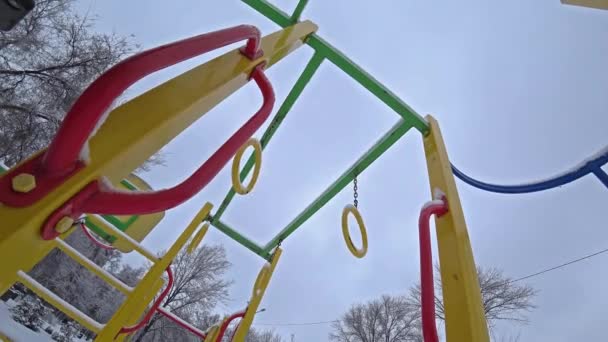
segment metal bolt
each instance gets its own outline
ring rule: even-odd
[[[12,188],[15,192],[24,193],[28,193],[36,187],[36,180],[34,176],[26,173],[22,173],[12,178]]]
[[[68,231],[74,224],[74,219],[68,216],[64,216],[64,217],[60,219],[57,223],[55,227],[56,232],[60,233],[64,233]]]

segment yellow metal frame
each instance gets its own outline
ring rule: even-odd
[[[138,243],[139,234],[133,237],[93,217],[105,233],[117,236],[121,249],[135,250],[154,263],[135,288],[130,288],[87,259],[63,241],[73,230],[69,230],[56,239],[47,242],[40,237],[41,225],[51,213],[92,181],[103,176],[115,183],[124,178],[134,169],[208,111],[248,82],[250,74],[254,67],[265,61],[268,68],[300,46],[309,35],[316,31],[318,26],[307,20],[261,38],[261,47],[265,56],[252,61],[242,55],[237,48],[166,82],[113,110],[97,133],[90,141],[91,163],[36,203],[28,207],[16,208],[0,205],[0,215],[3,219],[3,228],[0,232],[0,260],[12,260],[1,265],[0,272],[0,293],[4,292],[18,280],[47,301],[90,330],[98,333],[96,341],[124,340],[125,335],[117,335],[122,328],[136,323],[163,284],[162,275],[180,250],[185,246],[203,220],[209,215],[212,205],[208,202],[196,216],[165,255],[159,258]],[[125,300],[112,318],[105,325],[94,321],[47,290],[25,273],[54,248],[58,248],[127,296]],[[206,224],[198,232],[187,250],[191,251],[199,245],[208,229]],[[266,279],[261,285],[261,294],[254,296],[250,307],[254,312],[270,279]],[[241,325],[248,330],[252,320],[251,313]],[[278,249],[273,259],[272,270],[280,254]],[[159,216],[148,215],[154,221]],[[142,224],[151,223],[142,219]],[[25,184],[20,189],[29,186]]]
[[[149,303],[157,291],[152,292],[151,289],[155,289],[155,285],[177,255],[179,251],[183,248],[199,226],[204,218],[208,216],[213,206],[211,203],[206,203],[201,209],[167,252],[160,258],[154,264],[140,281],[129,296],[125,300],[117,311],[97,337],[97,341],[112,341],[123,327],[133,325],[138,322],[142,313],[142,303]],[[126,337],[120,334],[116,340],[121,340]]]
[[[0,207],[0,216],[3,220],[3,226],[0,232],[0,260],[13,260],[0,268],[0,292],[5,292],[15,281],[19,270],[29,270],[52,249],[53,244],[40,238],[40,230],[43,223],[51,213],[92,181],[103,176],[114,182],[124,178],[134,169],[208,111],[248,82],[251,71],[262,61],[267,61],[267,68],[303,44],[303,40],[318,28],[313,22],[307,21],[289,27],[264,37],[260,43],[265,56],[252,61],[245,57],[236,49],[226,53],[173,79],[141,95],[113,110],[105,122],[89,143],[92,162],[38,202],[26,208]]]
[[[258,275],[254,284],[253,291],[245,315],[240,322],[234,336],[234,341],[244,341],[252,323],[255,315],[271,279],[273,273],[280,257],[282,253],[282,251],[278,246],[272,256],[270,263],[263,266]]]
[[[423,138],[431,191],[435,196],[439,191],[446,196],[449,209],[447,214],[435,219],[439,253],[443,299],[445,311],[446,336],[448,341],[484,342],[489,341],[488,330],[481,298],[481,294],[472,250],[460,201],[444,142],[437,121],[431,116],[426,116],[430,129],[429,133]]]

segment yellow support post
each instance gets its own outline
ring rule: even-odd
[[[99,130],[89,141],[90,153],[90,163],[40,200],[29,207],[17,208],[0,205],[2,224],[0,231],[0,258],[3,262],[0,272],[0,293],[4,293],[15,281],[19,270],[28,271],[53,248],[53,242],[43,240],[40,235],[41,227],[50,214],[90,183],[103,176],[114,182],[121,180],[134,169],[216,105],[247,83],[253,68],[263,61],[268,61],[265,67],[269,67],[303,44],[303,40],[317,29],[316,25],[307,20],[264,37],[261,42],[261,48],[264,52],[264,56],[253,61],[242,55],[238,49],[228,52],[169,81],[137,97],[113,110]]]
[[[216,342],[219,332],[219,326],[216,325],[211,327],[208,329],[206,337],[204,341],[205,342]]]
[[[127,326],[129,322],[133,320],[133,317],[140,317],[142,312],[138,310],[142,307],[141,303],[144,298],[152,298],[156,292],[150,292],[155,288],[155,284],[161,277],[165,270],[171,263],[179,252],[188,241],[202,222],[196,218],[209,216],[208,215],[213,207],[211,203],[206,203],[196,216],[178,238],[168,251],[150,268],[146,274],[122,304],[116,313],[97,336],[97,341],[113,341],[121,329]]]
[[[234,336],[234,341],[245,341],[245,337],[246,337],[267,287],[276,266],[281,255],[282,251],[279,247],[277,247],[269,264],[265,264],[264,266],[260,271],[256,279],[252,293],[252,296],[249,302],[246,313],[239,324]]]
[[[478,342],[484,342],[489,341],[488,329],[482,304],[480,289],[473,254],[459,197],[444,142],[437,121],[430,115],[426,117],[431,131],[423,138],[432,195],[439,191],[446,195],[449,209],[447,214],[435,219],[436,224],[445,315],[446,335],[447,341]]]
[[[162,278],[158,279],[153,287],[149,289],[149,291],[140,298],[139,302],[133,305],[133,313],[140,313],[140,315],[135,315],[131,317],[126,320],[126,326],[131,326],[137,324],[141,319],[146,310],[154,300],[157,293],[159,293],[165,284]],[[114,342],[120,342],[126,339],[129,336],[125,334],[121,334],[115,338]],[[96,341],[100,341],[97,338]]]

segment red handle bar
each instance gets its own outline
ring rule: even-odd
[[[99,121],[115,99],[120,95],[130,86],[144,77],[157,71],[218,48],[243,40],[248,39],[247,45],[242,52],[251,59],[259,57],[260,32],[255,26],[242,25],[230,28],[200,35],[148,50],[128,58],[109,69],[89,86],[78,99],[67,114],[57,134],[51,143],[42,161],[42,169],[52,174],[66,174],[77,165],[79,154],[87,140],[94,131]]]
[[[445,198],[429,202],[424,206],[420,213],[419,220],[420,265],[421,271],[421,296],[422,316],[421,314],[423,335],[425,342],[439,342],[435,321],[435,300],[434,289],[433,270],[429,220],[432,215],[443,216],[448,210],[447,202]]]
[[[153,304],[151,308],[147,312],[144,317],[140,322],[135,325],[121,328],[121,329],[117,335],[122,334],[128,334],[138,330],[148,323],[158,308],[169,292],[173,286],[174,280],[172,271],[169,265],[166,270],[168,277],[168,281],[163,291]]]
[[[85,213],[121,215],[146,214],[162,211],[175,207],[193,196],[209,183],[230,160],[241,146],[246,142],[265,121],[269,116],[275,101],[274,93],[271,84],[264,74],[260,64],[252,73],[252,77],[261,89],[264,98],[264,102],[260,109],[204,163],[189,177],[181,183],[169,189],[150,192],[130,193],[116,192],[97,181],[92,195],[80,204],[73,209]]]
[[[233,314],[224,321],[220,328],[217,338],[215,342],[221,342],[223,338],[226,331],[230,323],[237,318],[242,318],[246,315],[246,310],[239,312]]]

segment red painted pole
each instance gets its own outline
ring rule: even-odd
[[[84,222],[80,222],[79,224],[82,230],[86,236],[92,243],[101,248],[107,250],[112,250],[116,249],[113,246],[105,244],[101,242],[93,236],[85,225]]]
[[[166,270],[168,277],[168,281],[166,286],[164,290],[151,307],[140,322],[133,326],[128,327],[124,327],[120,330],[118,334],[127,333],[125,334],[131,333],[138,330],[148,323],[157,309],[168,294],[172,287],[174,281],[173,274],[169,265]]]
[[[430,232],[430,217],[433,215],[440,216],[445,214],[448,210],[447,202],[444,199],[431,201],[424,205],[420,213],[419,220],[420,267],[421,283],[422,326],[424,342],[439,342],[435,321],[435,301],[432,254]]]
[[[202,333],[196,328],[186,322],[177,319],[169,313],[161,308],[158,308],[157,311],[181,327],[185,329],[204,340],[206,337],[206,335]]]
[[[221,326],[217,338],[215,342],[221,342],[224,335],[230,323],[235,319],[244,317],[246,310],[243,310],[245,311],[235,313],[225,320]]]
[[[260,32],[256,27],[248,25],[241,25],[235,27],[199,35],[142,52],[124,60],[108,70],[91,84],[81,95],[67,114],[57,134],[51,143],[42,161],[42,168],[45,173],[59,176],[70,172],[77,165],[79,153],[86,142],[94,131],[99,121],[110,107],[114,100],[133,84],[147,75],[183,61],[227,45],[246,39],[248,43],[242,51],[249,58],[259,57]]]
[[[270,83],[263,71],[262,66],[258,65],[252,73],[252,77],[260,88],[263,95],[264,101],[260,109],[206,161],[187,179],[173,188],[152,192],[132,193],[116,192],[106,188],[98,182],[94,193],[79,206],[75,207],[74,211],[89,213],[121,215],[148,214],[163,211],[177,206],[196,194],[212,180],[231,159],[239,148],[257,131],[270,115],[275,101],[274,92]]]

